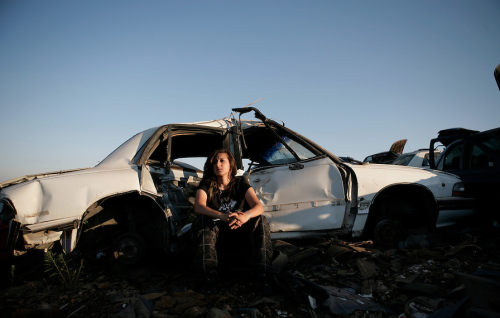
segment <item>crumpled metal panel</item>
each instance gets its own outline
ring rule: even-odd
[[[26,243],[27,244],[40,245],[60,240],[61,234],[64,232],[60,231],[48,231],[46,232],[40,232],[36,233],[26,234],[23,236]]]
[[[145,165],[141,167],[140,174],[140,181],[141,191],[143,191],[154,195],[158,195],[156,188],[149,170],[148,166]]]
[[[250,182],[255,191],[265,208],[265,214],[270,224],[272,232],[285,231],[309,231],[341,228],[345,213],[345,205],[342,179],[338,169],[328,157],[303,163],[305,168],[298,170],[290,170],[288,165],[280,166],[259,171],[252,172],[250,176]]]
[[[92,203],[102,198],[115,194],[134,191],[140,191],[137,167],[130,166],[126,168],[103,171],[95,168],[31,181],[7,188],[2,191],[2,196],[10,199],[17,211],[16,220],[25,225],[51,221],[66,218],[80,219],[83,214]]]
[[[23,211],[23,215],[26,215],[34,223],[38,222],[39,218],[48,213],[43,208],[44,193],[39,180],[34,180],[16,185],[2,190],[0,197],[10,199],[17,212],[16,220],[19,220],[19,211]]]

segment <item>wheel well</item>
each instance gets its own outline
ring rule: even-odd
[[[104,249],[112,245],[115,238],[124,233],[133,233],[143,238],[146,243],[148,248],[164,248],[168,243],[169,224],[163,210],[157,202],[152,198],[145,195],[141,195],[137,192],[132,192],[111,197],[106,198],[95,203],[87,210],[82,219],[83,223],[80,229],[80,235],[81,243],[94,250]]]
[[[389,219],[396,219],[401,222],[406,229],[423,227],[434,228],[438,217],[438,206],[433,194],[430,190],[423,186],[415,184],[402,184],[385,188],[377,194],[374,198],[370,208],[364,232],[367,234],[371,234],[375,226],[380,220]]]

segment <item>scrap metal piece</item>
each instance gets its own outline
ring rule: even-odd
[[[378,268],[375,264],[364,259],[358,258],[356,260],[356,264],[360,271],[362,275],[362,278],[365,279],[370,278],[377,275],[378,274],[376,269]]]
[[[327,300],[323,302],[323,306],[328,307],[332,313],[339,314],[350,314],[357,310],[373,311],[380,312],[384,312],[394,314],[393,311],[373,301],[366,298],[362,297],[343,289],[337,287],[329,286],[321,286],[327,290],[330,296]]]

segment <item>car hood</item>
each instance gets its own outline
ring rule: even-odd
[[[403,140],[399,140],[393,143],[389,151],[393,151],[397,153],[397,154],[401,154],[403,151],[405,145],[407,141],[407,139],[401,139]]]
[[[459,139],[464,137],[464,135],[467,136],[477,133],[479,131],[462,128],[449,128],[451,129],[447,129],[439,131],[437,139],[442,139],[438,141],[440,142],[446,147],[452,143],[453,142]]]

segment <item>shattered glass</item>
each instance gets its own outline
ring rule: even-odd
[[[281,164],[292,163],[297,161],[295,157],[290,152],[279,140],[274,145],[265,151],[260,154],[260,157],[266,161],[270,164]],[[281,136],[286,143],[298,156],[302,160],[314,157],[315,155],[307,149],[304,146],[293,140],[287,136]]]

